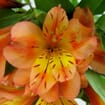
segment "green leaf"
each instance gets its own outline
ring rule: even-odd
[[[40,23],[41,27],[42,25],[46,15],[46,12],[42,11],[38,9],[35,9],[34,11],[36,20]]]
[[[99,36],[99,38],[101,42],[101,46],[104,52],[105,50],[105,34],[101,32]]]
[[[98,20],[96,24],[96,27],[101,30],[105,32],[105,14],[101,16]]]
[[[86,77],[89,83],[97,94],[102,98],[105,103],[105,83],[102,81],[105,81],[105,78],[102,78],[102,75],[95,72],[90,69],[86,72]]]
[[[15,24],[15,23],[25,19],[27,18],[26,14],[18,14],[14,13],[16,14],[9,15],[5,17],[1,18],[0,19],[0,28],[1,28],[11,25]]]
[[[14,71],[15,69],[15,67],[14,67],[10,64],[7,62],[6,62],[5,75],[6,75]]]
[[[0,8],[0,18],[8,16],[14,14],[14,12],[10,9],[6,9],[2,8],[4,9]]]
[[[70,0],[73,5],[76,6],[78,4],[78,0]]]
[[[94,13],[95,14],[101,14],[105,11],[105,7],[104,3],[105,5],[105,0],[103,0],[101,3],[96,9]]]
[[[72,4],[69,0],[42,0],[44,1],[40,0],[35,0],[36,6],[37,8],[47,12],[50,11],[48,10],[55,6],[58,6],[59,4],[65,9],[68,14],[70,14],[73,10],[74,8]]]
[[[96,12],[96,10],[102,2],[104,0],[82,0],[79,5],[79,6],[84,7],[89,7],[94,14]]]

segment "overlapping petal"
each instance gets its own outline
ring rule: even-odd
[[[57,44],[59,41],[63,33],[67,27],[68,25],[68,19],[64,10],[59,6],[57,7],[55,7],[50,10],[47,15],[44,22],[43,27],[43,32],[45,37],[52,47],[56,45],[54,44]]]
[[[36,56],[36,53],[32,47],[31,49],[19,46],[12,45],[8,45],[8,46],[4,48],[4,52],[3,52],[5,57],[9,63],[10,63],[14,66],[20,68],[25,68],[23,69],[31,67],[32,64]]]
[[[73,18],[77,18],[80,22],[81,23],[85,26],[87,27],[94,28],[94,19],[92,14],[89,8],[88,7],[84,8],[76,7],[76,8],[73,14]]]
[[[63,96],[68,99],[71,100],[73,99],[79,94],[81,82],[80,81],[80,77],[78,73],[77,71],[74,77],[75,78],[73,78],[70,80],[66,81],[62,83],[60,83],[59,89],[60,87],[60,92],[61,96]]]
[[[54,51],[56,52],[49,53],[45,52],[36,59],[34,65],[33,63],[33,68],[31,74],[31,78],[30,80],[31,84],[30,84],[32,89],[35,93],[42,94],[46,93],[56,82],[63,82],[68,80],[74,77],[76,70],[75,60],[73,56],[69,53],[65,51]]]
[[[100,47],[100,42],[98,42],[98,46],[96,50],[95,49],[94,57],[91,63],[92,64],[90,64],[94,71],[102,74],[105,74],[105,52],[103,51],[102,50],[101,45]]]
[[[14,87],[4,86],[6,85],[0,85],[0,97],[3,97],[7,99],[12,99],[17,96],[19,96],[23,94],[24,90],[19,89]]]
[[[32,47],[40,47],[40,44],[42,48],[43,44],[44,38],[43,40],[42,36],[43,38],[42,33],[39,27],[31,22],[25,21],[22,22],[17,23],[12,27],[11,34],[11,39],[12,41],[20,44],[21,45],[25,46],[29,47],[27,46]]]
[[[13,79],[14,84],[18,86],[23,86],[27,84],[29,84],[30,73],[30,69],[17,69],[14,74]]]
[[[30,96],[19,96],[21,97],[17,97],[12,100],[9,100],[1,104],[4,105],[31,105],[33,102],[35,98],[36,97]]]

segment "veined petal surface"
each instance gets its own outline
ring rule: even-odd
[[[50,10],[47,15],[44,22],[43,26],[43,30],[44,36],[53,48],[53,44],[56,43],[54,44],[58,43],[63,33],[67,27],[68,25],[68,19],[66,15],[66,12],[63,10],[65,9],[63,9],[59,6],[57,7],[55,7]]]
[[[45,52],[36,59],[33,65],[33,66],[30,78],[30,83],[31,81],[30,85],[33,91],[38,93],[39,94],[43,94],[49,90],[56,82],[63,82],[73,78],[75,74],[76,70],[75,60],[73,56],[71,55],[73,54],[71,54],[66,51],[61,50],[59,51],[60,50],[52,52],[48,53],[50,52]]]

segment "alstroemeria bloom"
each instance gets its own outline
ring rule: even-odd
[[[85,91],[89,99],[90,103],[90,105],[105,105],[105,103],[100,97],[96,92],[95,94],[95,91],[91,88],[93,87],[89,86],[85,89]]]
[[[10,39],[10,31],[11,27],[7,27],[5,28],[1,28],[0,31],[0,81],[1,81],[5,72],[5,67],[6,61],[3,55],[3,48],[9,43]]]
[[[74,18],[69,21],[64,10],[59,6],[51,9],[48,13],[43,24],[43,28],[42,30],[36,25],[31,22],[25,21],[15,24],[11,30],[11,43],[4,50],[4,55],[6,58],[10,63],[18,68],[25,69],[32,67],[30,76],[30,87],[34,94],[38,95],[48,102],[56,101],[58,98],[62,96],[70,100],[74,99],[78,94],[80,89],[80,76],[76,67],[76,59],[81,60],[87,59],[93,52],[96,47],[97,43],[96,38],[94,35],[93,26],[91,26],[80,21],[80,18],[75,15],[78,13],[75,13]],[[89,15],[90,12],[86,14]],[[89,18],[88,20],[84,19],[88,22]]]

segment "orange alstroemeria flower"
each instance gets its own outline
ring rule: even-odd
[[[77,13],[75,12],[73,19],[69,21],[64,10],[59,6],[51,9],[48,13],[43,24],[43,28],[42,30],[36,25],[31,22],[26,21],[20,22],[15,24],[11,30],[11,43],[5,48],[4,49],[4,55],[7,60],[14,66],[15,66],[20,69],[25,69],[33,67],[30,70],[30,87],[34,94],[38,95],[44,99],[45,101],[50,102],[56,101],[58,98],[62,96],[70,100],[74,99],[78,94],[80,89],[80,76],[76,67],[76,59],[81,60],[88,59],[91,54],[92,54],[96,47],[97,43],[96,36],[95,38],[94,33],[93,26],[86,23],[80,21],[80,18],[79,18]],[[90,16],[90,12],[88,8],[87,11],[88,11],[86,15]],[[84,19],[88,22],[92,22],[91,21]],[[80,14],[84,14],[86,12],[84,12]],[[90,20],[92,19],[89,16]],[[78,8],[81,10],[83,9]]]
[[[100,97],[96,92],[95,94],[95,91],[91,88],[93,87],[88,86],[85,90],[86,93],[89,99],[90,103],[90,105],[105,105],[105,103]]]
[[[10,39],[10,31],[11,27],[9,26],[10,27],[2,28],[0,30],[0,81],[1,81],[5,72],[5,65],[6,61],[3,55],[3,48],[9,43]]]

